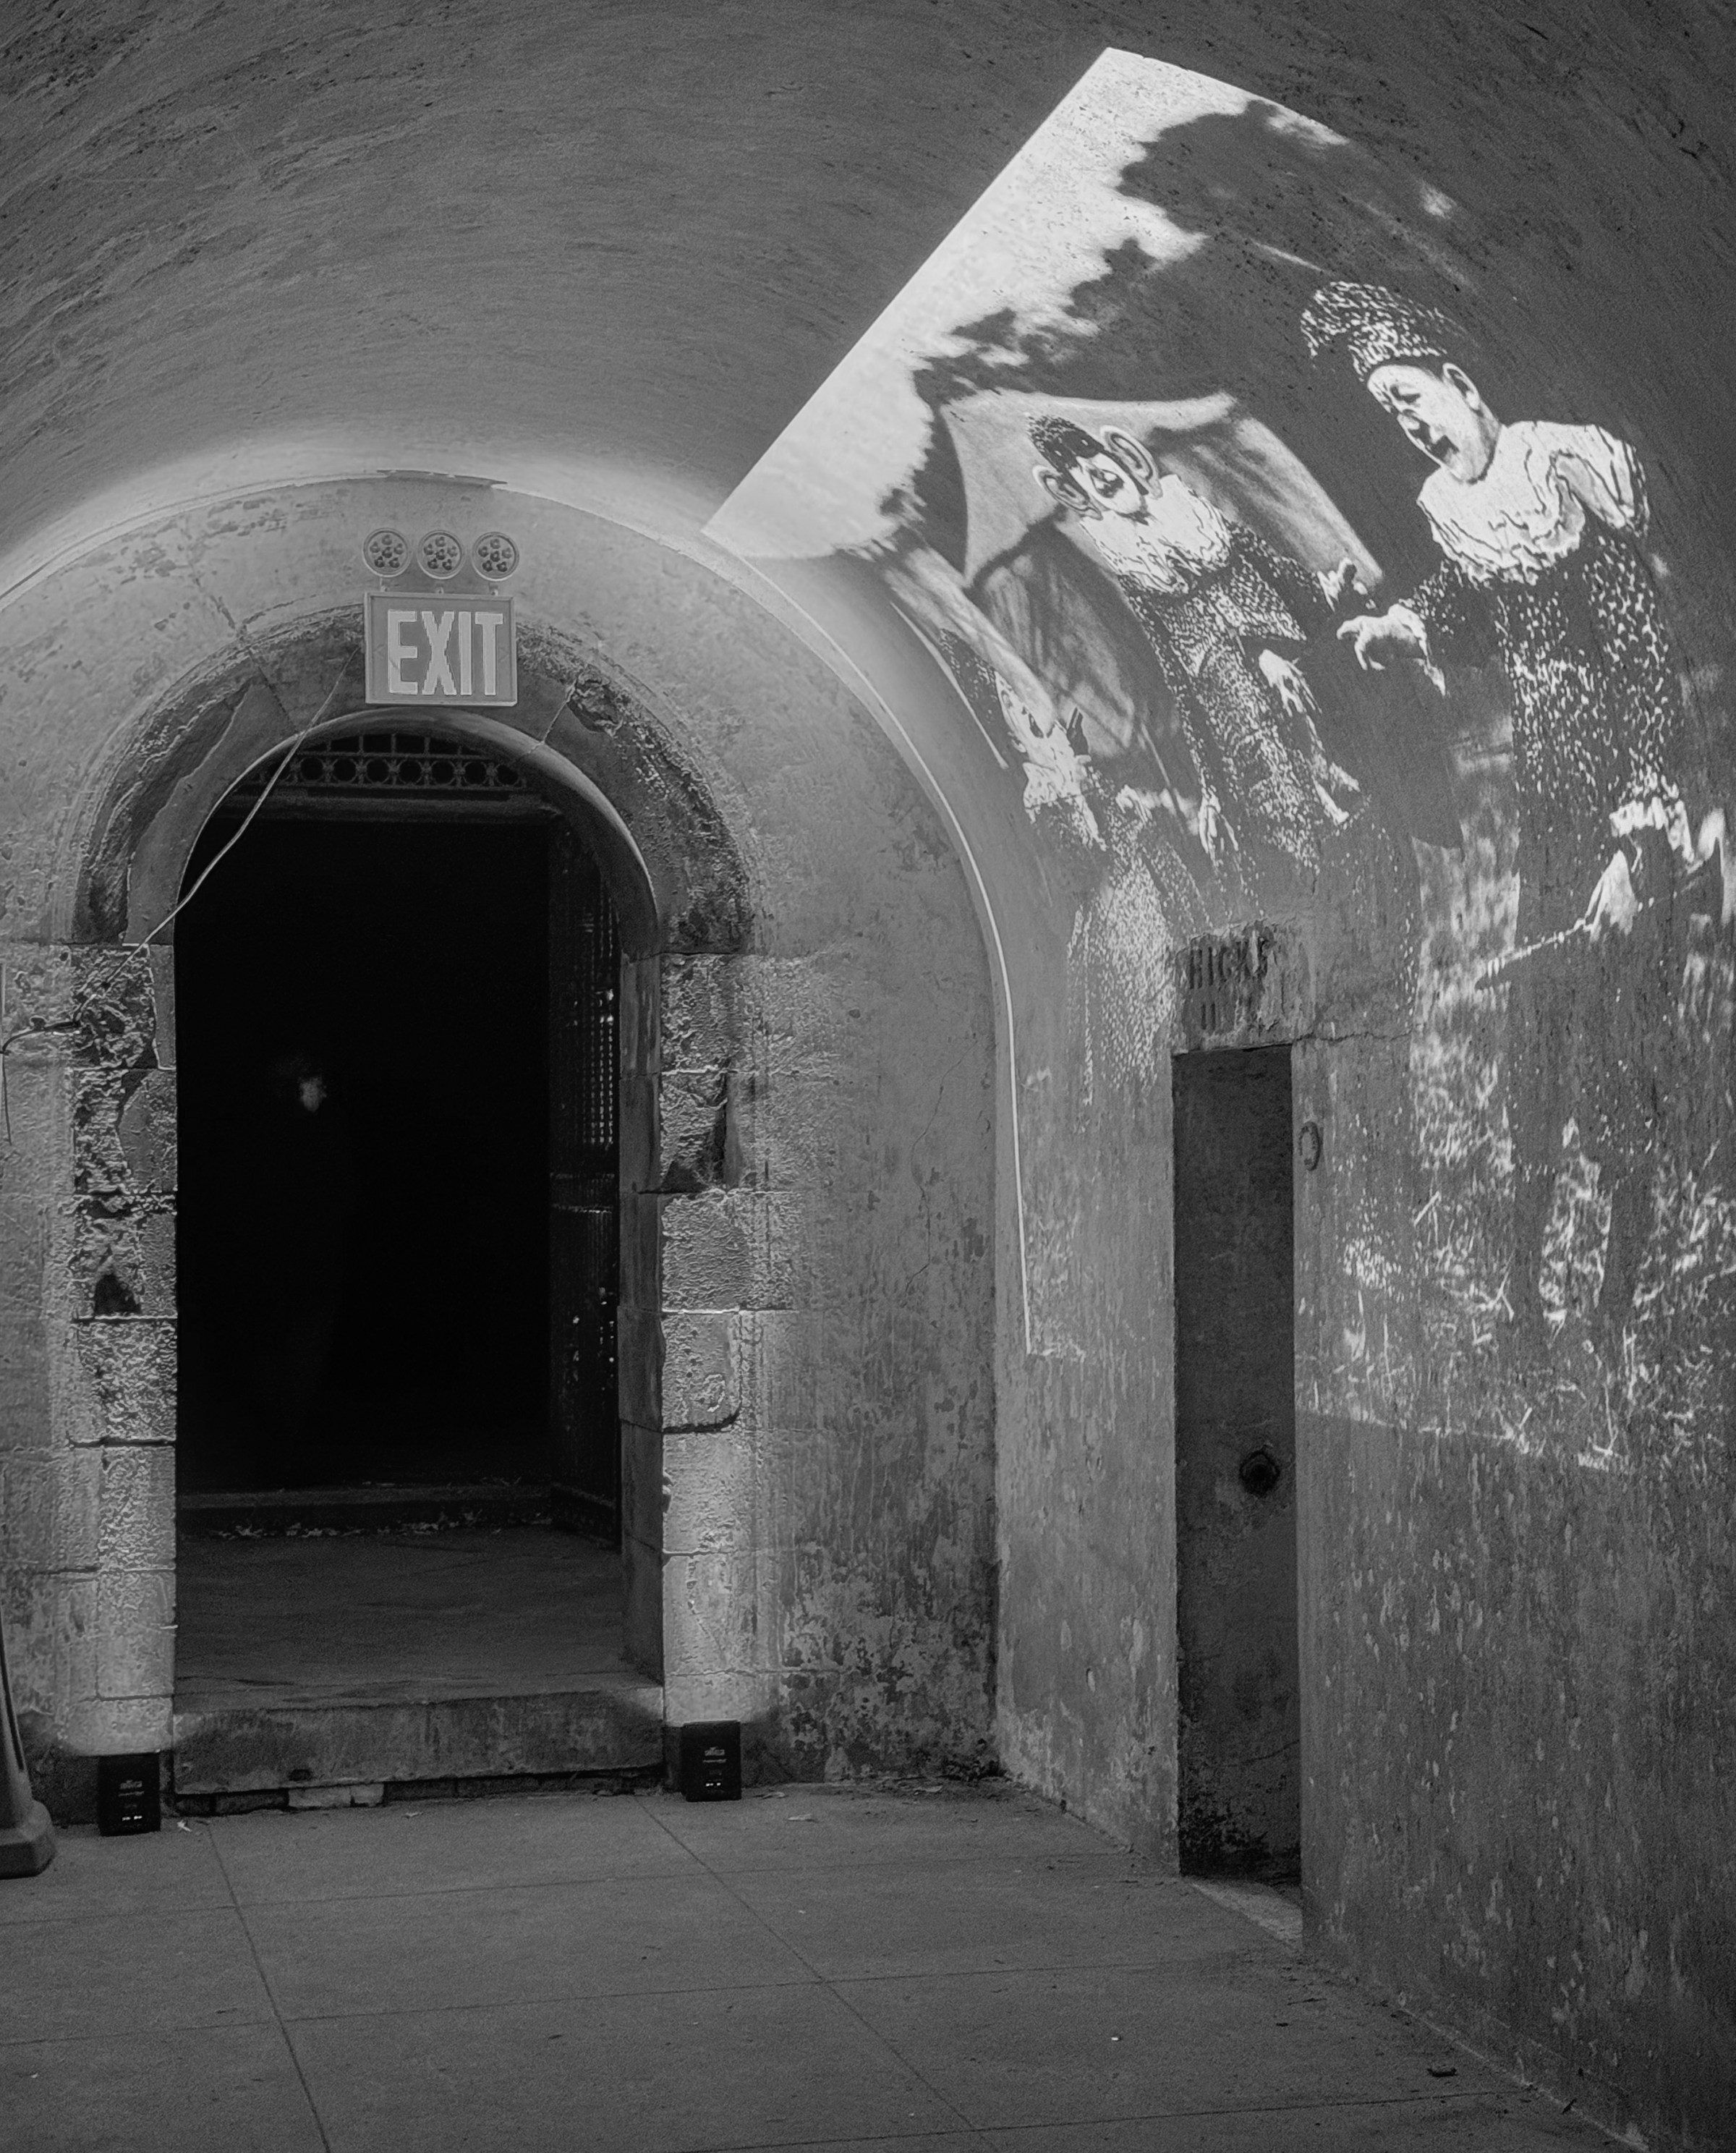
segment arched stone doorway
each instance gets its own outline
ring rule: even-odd
[[[674,1722],[737,1718],[754,1769],[798,1777],[985,1753],[992,1731],[997,1102],[991,979],[969,882],[933,809],[867,708],[798,638],[702,562],[565,505],[506,491],[487,508],[522,543],[518,703],[509,714],[453,714],[464,740],[508,752],[593,850],[620,924],[623,1134],[620,1310],[623,1563],[628,1647]],[[12,1383],[0,1536],[7,1559],[15,1693],[35,1783],[69,1816],[94,1798],[94,1757],[176,1747],[176,1032],[171,910],[200,830],[229,788],[306,731],[364,723],[354,559],[359,534],[376,527],[467,528],[473,486],[400,475],[300,486],[190,510],[13,595],[1,717],[16,822],[0,958],[12,1138],[2,1161],[13,1262],[0,1267],[0,1371]]]
[[[304,1787],[649,1769],[661,1759],[661,1326],[659,1321],[659,1002],[667,944],[746,925],[728,842],[686,773],[663,769],[649,727],[615,756],[654,807],[640,816],[659,874],[582,761],[629,717],[630,704],[593,671],[582,686],[532,673],[517,721],[442,713],[440,734],[412,741],[359,703],[359,669],[345,629],[312,624],[298,654],[307,678],[334,684],[307,717],[258,683],[206,682],[167,711],[109,789],[77,902],[84,935],[152,949],[115,958],[108,992],[155,1000],[155,1056],[116,1039],[117,1082],[142,1092],[158,1134],[178,1092],[184,1168],[160,1194],[181,1210],[181,1522],[233,1535],[216,1599],[201,1593],[201,1550],[183,1538],[174,1737],[177,1794],[195,1799]],[[284,998],[258,977],[302,937],[318,979],[274,1017],[330,1015],[347,883],[354,910],[403,887],[414,854],[424,900],[439,892],[447,949],[434,921],[397,953],[425,1023],[380,1082],[401,1099],[411,1060],[488,1014],[426,1008],[461,922],[474,967],[489,936],[540,929],[534,962],[520,948],[490,983],[496,1026],[538,970],[536,1011],[517,1008],[517,1089],[504,1117],[540,1117],[542,1140],[520,1148],[517,1207],[537,1183],[538,1262],[519,1256],[502,1301],[519,1330],[506,1426],[475,1423],[489,1372],[476,1353],[456,1386],[404,1380],[435,1353],[441,1326],[409,1295],[384,1317],[415,1334],[382,1355],[365,1310],[287,1292],[298,1238],[256,1283],[279,1318],[237,1387],[237,1280],[227,1275],[225,1219],[247,1207],[202,1117],[237,1071],[211,1067],[212,1040],[237,1030],[263,1077],[303,1052],[261,1019]],[[416,1601],[363,1565],[348,1585],[308,1558],[312,1541],[354,1544],[371,1505],[375,1530],[451,1523],[475,1535],[544,1529],[542,1565],[504,1613],[507,1659],[470,1645],[455,1671]],[[325,1618],[301,1660],[246,1667],[240,1609],[281,1641],[294,1629],[248,1566],[252,1549],[272,1540],[287,1591]],[[283,917],[243,995],[223,991],[273,905],[300,888],[300,928]],[[93,1314],[135,1313],[123,1258],[97,1275]],[[411,1638],[403,1666],[333,1648],[343,1637]],[[354,1036],[368,990],[353,963],[336,998]],[[588,1534],[588,1554],[552,1553],[543,1520]],[[550,1658],[550,1609],[563,1599],[575,1620]],[[250,1377],[255,1414],[238,1447],[232,1436]],[[377,1284],[382,1233],[376,1188],[369,1229]],[[411,1148],[425,1173],[439,1111]],[[617,1304],[628,1350],[617,1402]],[[214,1637],[230,1641],[221,1665],[200,1657]],[[319,883],[323,919],[310,923],[306,893]],[[328,1072],[287,1067],[292,1090]],[[533,1663],[509,1664],[515,1627]],[[180,934],[195,954],[191,970],[168,948]],[[486,1563],[460,1591],[487,1593]]]

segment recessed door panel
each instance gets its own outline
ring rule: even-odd
[[[1192,1871],[1243,1870],[1278,1878],[1294,1874],[1300,1859],[1300,1728],[1295,1488],[1294,1282],[1290,1056],[1288,1047],[1181,1055],[1174,1062],[1177,1523],[1181,1855]]]
[[[552,836],[549,879],[551,1398],[555,1513],[564,1522],[614,1535],[619,1528],[620,1472],[615,1330],[619,1277],[618,1031],[619,947],[613,913],[593,860],[565,826]]]

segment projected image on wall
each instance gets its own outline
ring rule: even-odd
[[[1693,750],[1638,446],[1591,415],[1557,413],[1535,364],[1549,338],[1476,288],[1459,211],[1414,176],[1391,176],[1328,130],[1224,84],[1107,52],[795,418],[714,520],[712,535],[755,564],[871,678],[904,680],[893,714],[953,812],[1000,927],[1013,1040],[1031,1344],[1040,1352],[1082,1351],[1062,1130],[1123,1115],[1138,1089],[1166,1082],[1189,949],[1254,924],[1301,954],[1312,1030],[1398,1041],[1394,1083],[1347,1087],[1333,1148],[1341,1173],[1338,1356],[1319,1376],[1345,1410],[1492,1424],[1527,1443],[1547,1424],[1593,1463],[1619,1465],[1662,1444],[1710,1384],[1736,1232],[1723,1154],[1731,903],[1708,749]],[[1677,1316],[1666,1341],[1657,1287],[1669,1273]]]

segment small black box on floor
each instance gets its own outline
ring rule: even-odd
[[[692,1723],[680,1727],[679,1738],[679,1770],[680,1791],[690,1801],[740,1799],[741,1792],[741,1749],[740,1722]]]
[[[161,1826],[160,1758],[155,1752],[128,1755],[104,1755],[98,1759],[98,1820],[101,1835],[129,1835],[158,1831]]]

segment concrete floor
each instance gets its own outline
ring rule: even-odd
[[[527,1694],[580,1688],[628,1672],[622,1652],[622,1563],[619,1552],[545,1526],[215,1538],[182,1534],[177,1555],[176,1708],[207,1711],[231,1705],[374,1703]]]
[[[69,1832],[43,1877],[0,1885],[0,2140],[10,2153],[442,2153],[457,2148],[595,2153],[908,2145],[924,2153],[1509,2153],[1609,2142],[1428,2033],[1317,1975],[1297,1956],[1290,1906],[1254,1886],[1221,1896],[1150,1873],[1068,1817],[1023,1796],[791,1789],[696,1807],[672,1796],[548,1796],[171,1822],[158,1838],[112,1840]]]
[[[620,1555],[550,1526],[216,1538],[183,1535],[180,1542],[174,1778],[186,1797],[297,1787],[658,1769],[662,1759],[661,1691],[624,1657]]]

